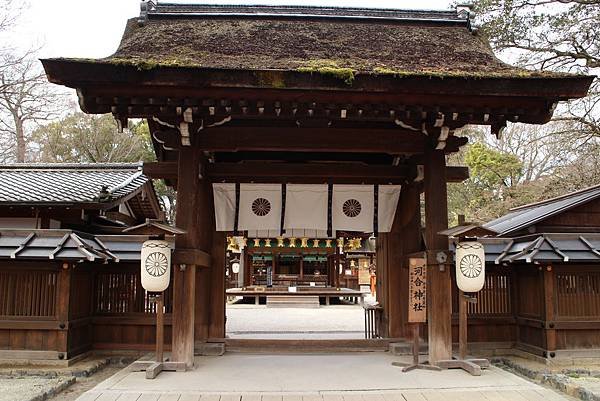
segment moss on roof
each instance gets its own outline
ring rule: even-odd
[[[357,74],[405,76],[410,75],[488,77],[549,77],[557,74],[536,72],[513,67],[498,60],[487,43],[462,25],[448,25],[412,23],[306,20],[248,19],[223,18],[215,19],[203,18],[199,19],[162,19],[150,20],[140,26],[135,19],[129,20],[121,44],[114,55],[98,61],[114,64],[134,65],[141,69],[151,69],[163,66],[244,70],[271,70],[294,71],[335,76],[350,85]]]

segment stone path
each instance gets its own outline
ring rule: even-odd
[[[341,354],[258,355],[229,353],[221,357],[200,357],[196,359],[196,369],[186,372],[163,372],[154,380],[145,379],[144,373],[123,370],[80,397],[79,401],[285,401],[447,401],[503,401],[556,401],[569,399],[549,389],[542,387],[496,367],[489,368],[479,377],[473,377],[462,371],[454,370],[435,372],[421,370],[403,373],[390,362],[408,360],[380,352]]]
[[[284,394],[280,395],[268,394],[203,394],[181,393],[141,393],[137,392],[123,393],[88,393],[77,401],[557,401],[568,400],[550,390],[540,388],[538,389],[463,391],[449,390],[427,391],[383,392],[359,393],[311,394]]]

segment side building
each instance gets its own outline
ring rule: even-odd
[[[503,216],[484,225],[483,229],[498,233],[481,239],[486,248],[486,280],[484,289],[477,294],[478,302],[469,306],[469,340],[472,347],[494,344],[498,348],[515,348],[550,360],[563,358],[598,357],[600,351],[600,184],[583,190],[545,201],[513,209]],[[457,296],[455,292],[453,310],[457,311]],[[455,326],[454,340],[459,337]]]
[[[0,359],[23,360],[71,360],[93,349],[150,349],[154,340],[153,302],[150,295],[142,289],[139,276],[140,245],[158,228],[165,215],[150,179],[143,174],[141,164],[21,164],[0,166]],[[166,296],[166,306],[169,313],[171,296]],[[167,325],[167,338],[171,333]]]

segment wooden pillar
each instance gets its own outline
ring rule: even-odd
[[[246,287],[251,285],[252,283],[252,279],[254,272],[252,258],[253,260],[252,256],[253,255],[248,252],[244,252],[244,269],[243,286]]]
[[[213,245],[211,254],[212,260],[210,286],[209,290],[210,294],[209,298],[210,302],[210,315],[208,333],[208,338],[212,340],[221,340],[225,338],[225,282],[226,236],[224,232],[215,232],[213,235]]]
[[[550,358],[556,349],[556,331],[554,323],[555,317],[555,290],[554,292],[555,274],[552,266],[549,265],[544,267],[543,274],[544,306],[545,343],[545,347],[548,353],[546,357]]]
[[[176,240],[176,248],[183,249],[195,249],[210,252],[212,245],[212,235],[214,231],[214,211],[211,196],[210,184],[201,174],[203,159],[200,151],[191,147],[185,147],[179,150],[176,225],[187,231],[186,234],[178,236]],[[185,363],[188,368],[193,368],[195,329],[200,329],[198,334],[202,337],[207,337],[208,306],[204,299],[209,297],[207,291],[210,286],[210,269],[205,267],[197,269],[195,265],[182,265],[174,267],[173,282],[172,347],[172,361]],[[205,295],[201,298],[197,297],[197,289],[199,294]]]
[[[428,254],[428,335],[429,361],[433,364],[440,360],[451,359],[452,353],[451,318],[451,307],[452,303],[451,288],[451,270],[447,265],[442,271],[437,260],[437,250],[448,250],[448,238],[437,233],[448,228],[446,175],[445,156],[443,151],[427,148],[425,152],[425,183],[424,187],[425,197],[425,220],[426,224],[425,237]]]
[[[71,292],[71,268],[70,264],[63,264],[60,268],[58,275],[56,314],[59,324],[61,328],[58,334],[58,345],[57,350],[64,356],[60,359],[68,359],[68,344],[69,330],[68,332],[69,322],[70,296]]]
[[[420,192],[416,185],[408,185],[403,187],[401,193],[391,232],[382,234],[379,242],[385,241],[385,245],[378,249],[378,258],[380,252],[385,254],[381,261],[386,264],[386,275],[385,280],[382,284],[387,294],[385,312],[387,319],[388,338],[408,338],[413,334],[408,324],[408,276],[407,255],[421,251],[422,247],[420,208]]]

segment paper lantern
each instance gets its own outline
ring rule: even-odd
[[[458,288],[464,292],[478,292],[483,288],[485,280],[485,257],[484,246],[479,242],[473,241],[457,242],[456,249],[456,279]]]
[[[232,263],[232,270],[234,274],[238,274],[240,270],[240,264],[239,262],[236,262]]]
[[[161,240],[149,240],[142,243],[141,256],[141,283],[144,289],[151,292],[161,292],[167,289],[170,282],[171,260],[171,250],[169,242]]]

